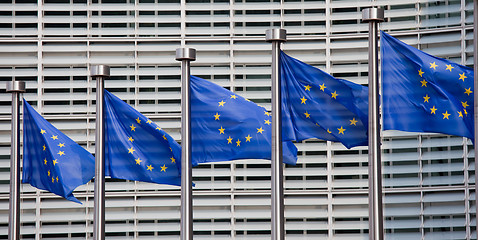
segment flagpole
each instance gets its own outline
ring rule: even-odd
[[[11,150],[10,173],[10,187],[9,210],[9,217],[8,240],[20,240],[20,168],[20,103],[19,98],[21,93],[25,92],[25,83],[21,81],[17,81],[13,78],[11,82],[6,82],[6,92],[12,93],[12,104],[11,127]]]
[[[271,239],[276,240],[285,240],[284,201],[283,176],[282,134],[281,131],[282,127],[281,120],[281,90],[280,67],[280,59],[281,43],[286,41],[286,29],[268,29],[266,32],[266,41],[272,43],[272,115],[272,134],[271,143],[272,147],[271,154],[271,206]]]
[[[384,21],[384,10],[380,8],[367,8],[362,11],[362,20],[369,23],[369,46],[368,69],[369,73],[368,77],[369,93],[369,109],[368,132],[369,136],[368,147],[369,173],[369,240],[383,240],[383,216],[382,193],[381,155],[380,140],[380,128],[379,101],[378,59],[378,23]]]
[[[96,78],[96,120],[95,143],[95,174],[94,197],[94,240],[105,240],[105,143],[105,132],[104,109],[104,79],[110,76],[110,68],[106,65],[92,65],[90,71],[90,76]]]
[[[191,150],[191,123],[190,119],[191,115],[190,102],[190,62],[196,60],[196,50],[193,48],[178,48],[176,51],[176,60],[181,62],[181,121],[181,145],[182,149],[181,156],[181,209],[180,240],[193,240],[193,222],[192,189],[192,173]]]
[[[473,26],[474,26],[473,30],[474,40],[474,51],[473,49],[474,57],[474,114],[474,137],[475,141],[474,143],[475,179],[475,205],[476,209],[475,214],[475,220],[478,219],[478,187],[477,189],[478,183],[478,153],[477,149],[478,129],[478,94],[475,92],[478,88],[478,11],[478,0],[474,0],[474,22]],[[476,229],[476,236],[478,240],[478,229]]]

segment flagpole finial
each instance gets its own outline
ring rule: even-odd
[[[375,21],[379,22],[383,22],[384,20],[384,9],[382,8],[367,8],[362,10],[362,21],[365,22]]]
[[[110,75],[110,67],[107,65],[92,65],[90,71],[91,78],[92,77],[109,77]]]
[[[6,92],[25,92],[25,82],[21,81],[13,81],[11,82],[7,82],[6,85]]]
[[[179,61],[185,60],[194,61],[196,60],[196,49],[192,48],[177,48],[176,51],[176,60]]]
[[[266,37],[266,42],[270,42],[275,41],[285,42],[287,37],[287,34],[285,29],[269,29],[265,31]]]

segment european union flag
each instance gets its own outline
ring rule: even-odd
[[[384,130],[398,130],[416,132],[433,132],[461,136],[474,139],[473,116],[473,90],[474,74],[472,69],[441,58],[430,55],[414,48],[381,31],[381,50],[383,93],[383,122]]]
[[[300,141],[311,138],[315,138],[342,143],[348,148],[356,146],[363,146],[368,144],[367,130],[368,124],[368,88],[342,79],[337,79],[330,75],[316,68],[291,57],[281,51],[280,61],[281,65],[282,101],[282,122],[283,136],[284,140],[291,140]]]
[[[243,159],[271,159],[271,114],[264,108],[218,85],[195,76],[191,76],[191,113],[192,163],[194,167],[200,163],[224,161]],[[297,160],[297,150],[295,146],[291,141],[283,142],[283,162],[289,164],[295,164]]]
[[[105,122],[106,128],[105,145],[105,175],[114,178],[180,186],[180,173],[181,165],[180,161],[181,149],[178,143],[170,136],[151,120],[147,118],[126,103],[109,92],[105,90]]]
[[[23,104],[23,183],[29,183],[36,188],[49,191],[74,202],[81,203],[73,194],[73,190],[79,186],[85,184],[91,180],[95,174],[95,165],[93,155],[65,135],[46,120],[32,108],[30,104],[24,99]]]

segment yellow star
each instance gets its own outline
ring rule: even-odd
[[[128,148],[128,153],[134,154],[132,153],[136,150],[132,147],[130,148]]]
[[[420,81],[422,84],[421,88],[422,87],[424,86],[427,87],[427,82],[424,78],[422,81]]]
[[[240,146],[241,141],[238,139],[236,142],[237,146]]]
[[[328,128],[327,131],[328,133],[332,133]]]
[[[155,129],[160,131],[162,129],[159,127],[155,127],[157,128]]]
[[[225,130],[221,125],[221,128],[217,130],[221,131],[220,132],[220,134],[224,134],[224,130]]]
[[[131,136],[130,138],[129,136],[128,141],[133,142],[134,140]]]
[[[222,102],[219,102],[219,106],[224,106],[225,102],[224,101],[220,101]]]
[[[272,123],[268,120],[264,120],[264,122],[265,124],[270,125]]]
[[[167,167],[164,165],[161,167],[161,171],[166,172]]]
[[[347,129],[344,129],[341,125],[341,128],[337,128],[339,132],[339,134],[343,134],[344,136],[344,131]]]
[[[139,125],[141,123],[141,119],[140,121],[139,116],[136,120]]]
[[[148,124],[151,124],[152,122],[149,118],[147,121]]]
[[[230,135],[228,139],[227,137],[228,144],[231,144],[233,139],[232,137],[231,139]]]
[[[46,149],[46,145],[43,145],[43,151],[47,150]]]
[[[459,117],[463,118],[463,115],[461,111],[458,111],[458,113]]]
[[[214,115],[215,119],[216,120],[220,120],[219,117],[221,116],[217,113]]]
[[[59,180],[58,175],[56,178],[57,183]]]
[[[269,116],[271,115],[272,114],[266,111],[264,111],[264,114],[268,116]]]
[[[424,73],[421,68],[418,73],[420,76],[421,77],[423,77],[423,73]]]
[[[64,152],[63,151],[59,151],[57,154],[61,155],[60,156],[64,155]]]
[[[169,148],[172,153],[172,148],[170,146]]]
[[[356,118],[351,119],[353,120],[348,120],[352,123],[349,124],[352,125],[356,126],[356,124],[358,121],[354,119]]]
[[[233,94],[233,95],[230,96],[231,99],[236,99],[237,97],[237,96]]]
[[[310,85],[306,85],[308,86],[303,86],[305,87],[305,91],[310,91],[311,87]]]
[[[264,130],[262,127],[261,128],[257,128],[257,133],[261,133],[262,134]]]
[[[467,112],[466,109],[463,109],[463,110],[466,116],[467,115],[469,114]]]
[[[60,148],[65,146],[65,144],[63,143],[59,143],[57,146],[61,147]]]
[[[142,160],[138,157],[139,158],[135,159],[136,164],[139,165],[141,164]]]
[[[432,114],[436,114],[436,110],[437,110],[434,105],[431,109],[430,107],[431,113]]]
[[[49,169],[47,173],[49,177],[51,174],[50,170]]]
[[[435,68],[439,66],[435,64],[437,63],[434,62],[429,64],[431,65],[430,68],[433,68],[435,70],[437,69]]]
[[[331,92],[332,96],[331,97],[335,99],[336,99],[336,98],[338,95],[335,90],[332,94]]]
[[[166,140],[167,140],[167,138],[164,134],[163,136],[163,139]]]
[[[54,158],[53,162],[54,166],[58,163],[56,158],[55,160]]]
[[[41,134],[45,134],[47,132],[45,130],[41,129]]]
[[[52,183],[54,183],[54,178],[52,176]]]
[[[467,78],[465,75],[465,73],[459,74],[460,77],[459,80],[462,80],[464,83],[465,79],[465,78]]]
[[[47,159],[45,157],[44,162],[44,164],[47,165]]]
[[[469,95],[468,96],[474,91],[471,91],[471,87],[467,89],[465,87],[465,94]]]
[[[461,102],[464,109],[465,108],[469,106],[469,104],[468,106],[467,101],[463,102]]]
[[[172,163],[175,163],[176,161],[177,160],[173,157],[170,158]]]
[[[305,114],[306,118],[310,118],[310,114],[306,111],[304,114]]]
[[[246,139],[246,142],[250,142],[250,140],[252,137],[251,138],[249,134],[246,138],[245,136]]]
[[[449,116],[452,114],[450,114],[446,111],[445,113],[441,113],[444,115],[443,119],[446,119],[444,118],[449,119]]]
[[[451,63],[450,65],[446,65],[446,70],[449,70],[451,72],[454,67],[451,66]]]
[[[424,102],[429,102],[430,97],[429,97],[427,93],[425,97],[422,98],[424,98]]]
[[[304,97],[302,97],[301,100],[301,104],[306,104],[307,99]]]
[[[147,168],[147,170],[151,171],[155,168],[151,165],[148,165]]]
[[[136,128],[132,123],[131,127],[130,125],[131,131],[135,131],[135,127]]]
[[[323,85],[318,85],[320,86],[320,90],[325,91],[326,85],[325,87],[325,83],[321,84]]]
[[[56,135],[52,135],[52,137],[50,137],[54,140],[57,140],[58,138],[58,136]]]

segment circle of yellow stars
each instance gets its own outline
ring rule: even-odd
[[[470,106],[467,101],[463,101],[465,102],[461,102],[463,109],[462,111],[457,111],[456,116],[460,118],[464,118],[463,117],[468,115],[467,108],[468,107]],[[428,81],[425,81],[427,80],[422,77],[426,73],[421,69],[418,70],[418,75],[422,78],[423,78],[420,82],[421,83],[421,87],[428,88]],[[448,111],[446,110],[440,114],[442,114],[442,119],[447,119],[449,120],[452,115],[452,113],[448,113]],[[458,73],[457,80],[460,81],[460,80],[464,82],[467,77],[465,73],[465,72],[461,73]],[[437,113],[438,108],[434,105],[428,110],[430,110],[430,114],[434,115],[438,114]],[[435,70],[439,67],[436,62],[433,62],[429,63],[429,68]],[[445,64],[445,71],[449,71],[452,72],[455,67],[454,67],[450,64]],[[423,98],[423,102],[428,104],[431,98],[427,93]],[[468,97],[472,92],[471,87],[469,88],[464,88],[464,93],[462,94],[467,94]]]

